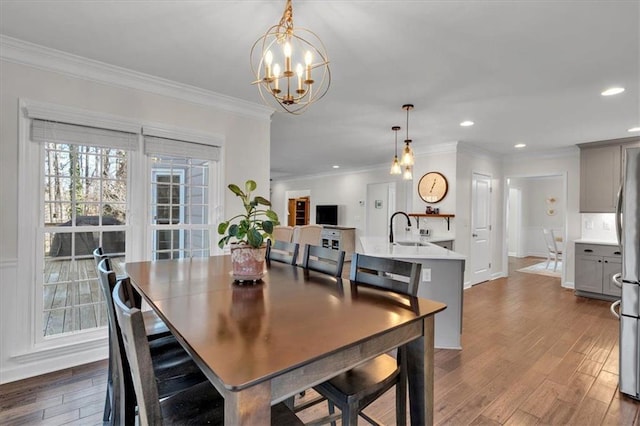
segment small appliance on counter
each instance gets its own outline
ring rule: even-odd
[[[618,241],[622,248],[622,273],[613,276],[613,282],[622,289],[621,300],[613,303],[611,307],[612,313],[620,319],[619,356],[619,387],[621,392],[635,399],[640,399],[640,148],[627,148],[626,153],[625,172],[618,198],[616,218],[616,226]],[[619,304],[619,314],[615,311]]]

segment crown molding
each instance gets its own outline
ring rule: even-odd
[[[502,156],[502,160],[505,162],[510,161],[520,161],[538,159],[546,159],[568,157],[579,157],[579,148],[576,146],[565,147],[537,152],[526,152],[510,154]]]
[[[0,35],[0,59],[7,61],[48,71],[52,71],[76,78],[110,85],[116,87],[139,90],[185,101],[218,109],[238,115],[266,120],[270,120],[274,110],[264,106],[207,90],[97,61],[3,35]]]
[[[461,153],[465,153],[473,155],[477,157],[482,157],[491,160],[501,160],[503,156],[468,143],[462,142],[458,142],[457,147],[457,151]]]
[[[457,151],[458,141],[451,142],[446,142],[437,144],[433,144],[422,146],[418,150],[414,145],[414,155],[417,156],[422,155],[437,154],[456,153]]]

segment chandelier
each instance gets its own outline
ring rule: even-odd
[[[409,125],[409,111],[414,108],[414,104],[406,104],[401,107],[407,111],[406,132],[405,147],[404,147],[400,163],[400,165],[404,167],[403,180],[411,180],[413,176],[412,175],[412,167],[415,163],[414,154],[412,149],[410,145],[413,141],[409,137],[408,127]]]
[[[330,84],[331,76],[328,57],[324,45],[317,35],[310,30],[300,27],[294,27],[293,20],[293,12],[291,0],[287,0],[284,11],[279,23],[269,28],[265,34],[255,42],[251,49],[250,57],[252,70],[256,80],[251,83],[258,86],[259,92],[266,105],[282,107],[286,112],[293,114],[302,114],[308,106],[322,98],[328,91]]]
[[[395,133],[395,153],[394,158],[391,165],[390,174],[394,175],[398,175],[402,173],[402,171],[400,163],[397,154],[397,132],[402,128],[399,126],[393,126],[392,129]]]

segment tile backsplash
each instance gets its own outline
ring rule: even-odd
[[[587,214],[585,213],[581,215],[582,225],[582,233],[581,237],[584,239],[603,240],[616,240],[615,219],[615,215],[611,213],[596,214],[592,213]]]

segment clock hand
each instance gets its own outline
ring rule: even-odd
[[[434,179],[433,183],[429,192],[431,193],[436,184],[436,179]]]

